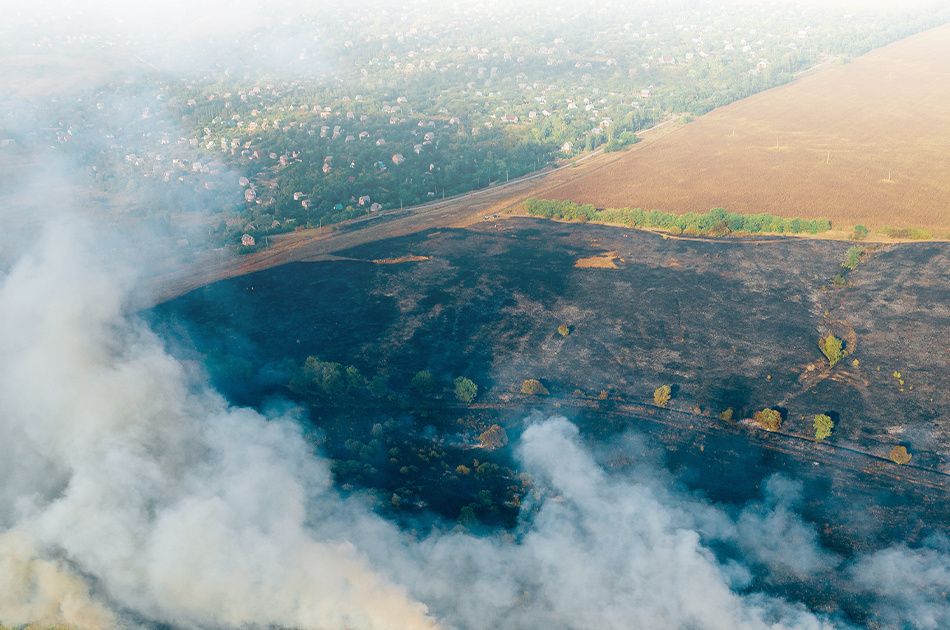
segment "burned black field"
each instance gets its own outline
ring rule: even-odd
[[[683,486],[725,506],[762,500],[760,484],[776,471],[803,484],[802,515],[816,526],[823,544],[845,555],[903,541],[912,545],[945,528],[950,516],[950,460],[946,411],[950,402],[950,248],[943,244],[866,245],[857,269],[842,269],[849,243],[805,239],[687,240],[617,228],[520,219],[483,223],[471,229],[439,229],[337,252],[334,260],[289,265],[211,285],[153,309],[146,316],[159,331],[176,340],[175,352],[202,363],[230,400],[257,407],[288,399],[305,409],[315,444],[334,461],[334,474],[345,489],[370,491],[380,510],[413,526],[433,516],[471,528],[513,527],[531,482],[520,476],[509,446],[478,438],[496,424],[513,443],[532,413],[565,415],[591,443],[600,444],[634,430]],[[842,339],[848,355],[832,368],[817,344],[829,332]],[[764,407],[780,410],[784,421],[779,432],[764,431],[746,420]],[[457,401],[452,389],[456,377],[470,378],[479,388],[472,404]],[[815,443],[812,419],[823,412],[834,420],[834,431],[823,443]],[[673,395],[666,410],[655,406],[653,392],[668,384]],[[520,393],[525,379],[539,379],[549,396]],[[894,446],[904,446],[913,458],[902,466],[887,459]],[[612,453],[605,465],[623,467],[637,456]],[[306,369],[307,357],[319,357],[322,382]],[[414,379],[421,370],[432,376],[427,384]],[[732,408],[732,420],[723,421],[718,414]],[[343,380],[327,384],[337,367]],[[593,267],[576,266],[579,260],[593,258]]]

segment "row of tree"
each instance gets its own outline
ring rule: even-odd
[[[824,218],[811,220],[784,218],[766,213],[747,215],[729,212],[722,208],[714,208],[707,213],[687,213],[679,215],[658,210],[645,211],[639,208],[610,209],[598,210],[590,204],[579,205],[570,201],[548,200],[530,198],[524,203],[527,214],[553,219],[573,220],[620,224],[632,227],[648,227],[664,229],[676,234],[720,236],[765,233],[805,233],[816,234],[831,229],[830,221]]]

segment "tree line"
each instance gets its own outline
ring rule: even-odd
[[[831,229],[830,220],[823,218],[808,220],[798,218],[788,219],[765,213],[746,215],[726,211],[722,208],[713,208],[707,213],[686,213],[679,215],[658,210],[645,210],[638,208],[609,209],[599,210],[590,204],[579,205],[570,201],[547,200],[531,198],[525,201],[525,210],[529,215],[552,219],[588,221],[592,222],[621,224],[636,228],[660,228],[675,234],[719,236],[765,233],[804,233],[817,234]]]

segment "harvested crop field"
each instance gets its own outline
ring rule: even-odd
[[[718,109],[647,146],[632,151],[567,183],[549,188],[537,196],[592,204],[599,208],[637,207],[675,212],[704,212],[715,206],[742,213],[767,212],[784,217],[829,218],[836,227],[849,228],[860,223],[878,231],[885,225],[922,228],[941,238],[950,234],[950,107],[950,68],[944,61],[950,57],[950,25],[945,25],[871,52],[862,57]]]

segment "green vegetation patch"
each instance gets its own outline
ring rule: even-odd
[[[681,215],[655,210],[646,211],[634,208],[596,210],[591,204],[579,205],[569,201],[548,200],[529,198],[525,203],[525,210],[529,215],[552,219],[560,219],[623,224],[633,228],[658,228],[670,230],[675,233],[695,236],[702,235],[722,237],[737,233],[748,234],[766,233],[817,234],[831,229],[831,222],[824,218],[807,221],[799,218],[787,219],[766,213],[747,215],[729,212],[722,208],[714,208],[705,214],[687,213]]]
[[[931,233],[921,229],[915,228],[899,228],[888,226],[884,226],[883,233],[892,238],[901,238],[922,240],[931,239],[932,237]]]

